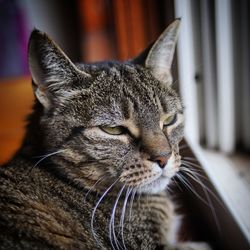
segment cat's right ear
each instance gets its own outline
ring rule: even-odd
[[[156,42],[151,45],[137,57],[130,61],[133,63],[142,65],[146,68],[149,69],[153,76],[157,79],[164,84],[168,85],[172,83],[171,71],[171,67],[175,50],[179,29],[180,23],[180,19],[177,19],[169,25],[156,41]]]
[[[70,86],[75,79],[80,79],[84,77],[90,77],[90,75],[85,72],[79,70],[71,61],[53,40],[49,38],[47,34],[35,29],[31,34],[29,42],[28,50],[29,68],[32,76],[33,82],[33,86],[35,94],[38,99],[43,106],[48,107],[53,102],[60,102],[62,98],[68,96],[72,90]]]

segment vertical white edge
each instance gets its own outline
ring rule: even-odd
[[[234,84],[234,78],[233,71],[234,73],[233,62],[233,50],[232,27],[232,16],[231,0],[215,0],[216,38],[217,66],[218,97],[218,108],[219,130],[218,139],[219,137],[219,147],[222,152],[228,153],[232,153],[235,148],[235,107]]]
[[[204,95],[205,109],[204,107],[205,113],[205,121],[206,127],[205,125],[206,143],[208,148],[215,148],[218,144],[218,136],[217,107],[217,100],[216,77],[215,50],[215,41],[213,29],[212,23],[213,24],[212,16],[211,1],[209,0],[202,0],[201,3],[201,21],[202,33],[201,31],[202,38],[202,42],[203,62],[202,60],[203,68],[203,77]]]
[[[241,26],[237,28],[243,29],[242,30],[241,44],[242,48],[239,48],[238,51],[241,51],[242,65],[242,72],[241,70],[242,78],[242,95],[241,93],[242,101],[242,129],[242,138],[243,144],[246,149],[250,150],[250,24],[249,26],[250,20],[250,4],[248,0],[244,0],[242,1],[241,16]]]
[[[197,96],[197,106],[198,118],[199,138],[200,142],[203,143],[205,138],[205,126],[206,128],[205,113],[204,93],[203,74],[202,50],[201,31],[201,21],[200,2],[192,0],[191,3],[192,30],[193,32],[192,36],[193,46],[193,54],[195,66],[195,85]]]
[[[175,15],[177,18],[181,18],[181,24],[177,47],[178,68],[179,72],[179,80],[181,96],[185,107],[185,114],[186,118],[185,123],[185,136],[195,143],[199,143],[199,128],[197,94],[195,79],[194,80],[195,72],[194,50],[193,43],[193,33],[191,4],[191,0],[175,0]]]
[[[242,178],[240,176],[240,172],[234,162],[227,156],[215,151],[205,149],[200,147],[200,145],[195,144],[188,140],[187,137],[187,141],[195,156],[198,160],[208,177],[214,187],[222,199],[224,204],[226,208],[228,208],[237,223],[241,229],[242,233],[246,238],[250,245],[250,208],[249,183],[242,181]]]

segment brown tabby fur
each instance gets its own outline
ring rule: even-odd
[[[36,99],[33,112],[29,118],[26,137],[20,149],[9,163],[0,168],[0,249],[6,249],[170,249],[210,249],[205,243],[180,243],[176,241],[177,228],[179,220],[172,202],[164,191],[173,175],[179,170],[180,160],[178,145],[183,135],[182,106],[178,96],[171,88],[171,78],[170,71],[180,20],[176,20],[162,35],[152,47],[135,59],[123,63],[113,62],[74,65],[53,41],[44,33],[34,30],[31,36],[29,46],[29,60]],[[119,135],[109,134],[103,129],[122,125],[123,132]],[[175,123],[163,126],[164,120],[170,115],[177,115]]]

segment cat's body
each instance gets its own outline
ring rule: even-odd
[[[8,206],[1,206],[1,221],[0,225],[1,235],[0,234],[1,249],[42,249],[47,248],[70,249],[96,249],[99,243],[101,249],[110,249],[111,245],[109,237],[109,222],[111,215],[111,205],[115,202],[117,197],[108,195],[100,205],[96,212],[93,228],[96,234],[96,239],[94,239],[90,223],[93,210],[99,197],[91,193],[85,198],[87,192],[73,185],[69,185],[67,181],[59,178],[52,173],[43,170],[39,168],[34,169],[30,172],[33,166],[33,164],[19,158],[9,170],[1,171],[1,177],[5,177],[5,182],[0,184],[6,192],[1,191],[1,201],[8,204]],[[171,227],[174,226],[174,216],[172,204],[167,199],[164,194],[147,197],[140,197],[140,201],[135,200],[131,209],[129,202],[123,228],[123,233],[125,244],[127,249],[154,249],[158,246],[164,246],[167,242],[168,236],[171,240],[175,233],[171,234]],[[120,201],[118,204],[115,222],[119,228],[120,219],[120,215],[124,201],[124,197],[120,197]],[[116,234],[122,247],[122,239],[121,234]],[[129,218],[129,210],[132,209],[131,218]],[[117,232],[122,231],[120,227]]]
[[[209,249],[207,245],[202,243],[177,243],[177,234],[179,219],[175,214],[174,207],[164,190],[172,178],[179,169],[180,163],[178,144],[183,134],[182,105],[177,95],[171,88],[170,68],[174,50],[179,21],[175,21],[163,34],[147,54],[125,63],[113,62],[89,65],[84,64],[75,66],[55,44],[45,35],[37,31],[33,32],[30,40],[29,55],[34,91],[37,99],[30,119],[26,137],[20,150],[12,160],[0,169],[0,249],[43,249],[47,248],[68,249]],[[160,51],[162,44],[166,46],[165,52]]]

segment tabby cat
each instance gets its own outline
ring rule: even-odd
[[[26,136],[20,149],[11,161],[0,168],[0,249],[153,249],[194,249],[201,250],[210,249],[206,243],[178,242],[176,237],[180,220],[176,214],[174,205],[164,190],[180,167],[180,159],[178,145],[183,136],[183,108],[178,96],[171,87],[172,79],[170,72],[180,21],[176,19],[163,33],[155,43],[136,58],[122,63],[113,61],[91,64],[73,64],[60,48],[45,34],[36,29],[32,32],[29,43],[29,63],[35,97],[34,110],[29,119]]]

